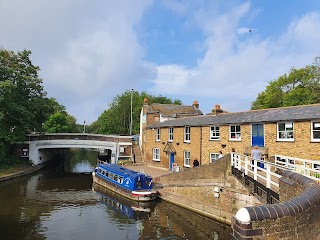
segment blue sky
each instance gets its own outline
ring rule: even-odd
[[[145,91],[151,94],[164,96],[174,99],[181,99],[184,104],[190,105],[197,99],[204,114],[210,112],[215,104],[220,104],[222,109],[229,111],[240,111],[249,110],[258,93],[264,90],[269,82],[288,72],[291,67],[300,68],[312,63],[314,58],[320,55],[320,1],[316,0],[301,1],[295,0],[270,1],[210,0],[122,0],[116,1],[58,0],[54,1],[44,0],[0,0],[0,46],[13,50],[31,49],[33,62],[40,67],[45,89],[49,97],[53,97],[66,107],[68,112],[76,117],[79,123],[95,121],[108,106],[113,97],[133,88],[138,91]]]

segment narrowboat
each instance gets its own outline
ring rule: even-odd
[[[112,191],[93,182],[92,189],[97,195],[98,202],[103,204],[110,208],[116,212],[118,212],[123,216],[129,219],[140,220],[149,218],[156,205],[156,201],[152,201],[144,202],[134,201]]]
[[[93,182],[98,184],[104,187],[120,194],[132,200],[139,201],[151,201],[155,200],[157,196],[157,192],[152,186],[152,178],[146,174],[134,171],[115,164],[107,164],[99,164],[92,173]]]

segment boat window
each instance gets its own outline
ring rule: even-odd
[[[137,181],[136,183],[136,187],[137,189],[141,189],[141,181]]]
[[[101,173],[101,169],[99,167],[98,172]]]
[[[112,179],[113,179],[113,173],[110,172],[109,174],[109,178]]]
[[[115,174],[113,179],[115,180],[113,181],[118,181],[118,176],[119,175]]]
[[[119,176],[118,181],[121,185],[123,182],[123,177]]]
[[[110,176],[109,175],[109,172],[107,170],[106,172],[106,177]]]
[[[102,171],[102,175],[105,175],[105,173],[106,172]]]
[[[151,180],[146,180],[146,185],[149,187],[151,184]]]

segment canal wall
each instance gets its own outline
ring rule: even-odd
[[[42,164],[34,166],[26,167],[26,169],[19,171],[15,173],[9,174],[4,175],[0,177],[0,182],[9,180],[15,178],[27,175],[35,172],[40,170],[41,169],[46,165],[43,164]]]
[[[230,225],[232,218],[241,207],[259,205],[262,203],[254,196],[232,175],[230,163],[230,155],[227,155],[211,164],[198,166],[193,168],[187,168],[180,172],[173,173],[154,178],[155,185],[161,186],[158,191],[162,199],[180,206]]]
[[[250,239],[254,240],[257,239],[261,240],[266,239],[320,239],[320,185],[308,178],[296,173],[288,171],[284,171],[282,174],[282,178],[279,179],[279,197],[280,203],[250,207],[246,207],[238,211],[235,217],[232,218],[232,239]]]

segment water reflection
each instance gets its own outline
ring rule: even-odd
[[[95,167],[97,163],[97,160],[98,152],[89,150],[87,149],[66,149],[64,152],[64,160],[62,164],[62,167],[65,172],[82,173],[91,173]]]
[[[114,211],[117,212],[121,213],[124,217],[129,218],[127,219],[137,220],[145,218],[150,218],[151,213],[154,209],[156,203],[155,201],[147,202],[141,202],[133,201],[118,194],[100,186],[99,184],[93,183],[93,190],[96,191],[98,197],[97,198],[99,203],[103,203],[104,204]]]
[[[35,174],[5,182],[0,183],[0,224],[1,228],[0,239],[19,239],[34,240],[47,239],[51,240],[70,239],[82,240],[87,239],[194,239],[230,239],[230,227],[203,217],[171,204],[164,202],[137,203],[126,199],[117,194],[109,192],[93,185],[91,174],[79,174],[78,171],[72,172],[78,162],[82,162],[86,159],[82,157],[77,161],[72,158],[66,158],[66,162],[60,165],[65,167],[43,170]],[[89,165],[94,167],[95,159]]]

